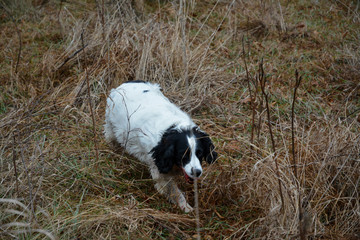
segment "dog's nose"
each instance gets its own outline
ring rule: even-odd
[[[201,173],[202,175],[202,170],[194,168],[192,168],[192,172],[193,176],[198,177],[200,177]]]

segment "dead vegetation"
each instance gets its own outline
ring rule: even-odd
[[[189,239],[197,237],[195,214],[184,214],[156,193],[146,168],[119,149],[115,150],[106,145],[102,136],[105,104],[105,99],[110,89],[128,80],[140,79],[159,83],[167,96],[191,114],[197,123],[212,136],[220,156],[216,164],[208,167],[199,184],[199,214],[202,239],[358,239],[360,235],[360,147],[359,24],[359,4],[355,1],[98,1],[2,1],[0,6],[1,41],[0,70],[0,238],[51,239]],[[194,200],[193,187],[182,183],[190,202]],[[295,80],[301,77],[301,81],[294,100]],[[300,74],[295,77],[296,68]]]

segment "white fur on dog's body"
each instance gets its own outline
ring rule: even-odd
[[[187,203],[183,194],[178,188],[171,175],[167,174],[161,174],[155,164],[151,154],[152,149],[160,142],[163,133],[173,125],[177,129],[191,129],[197,126],[186,113],[182,111],[174,104],[169,101],[161,92],[158,84],[144,83],[126,83],[112,90],[107,100],[105,131],[105,137],[108,142],[118,142],[131,154],[149,166],[152,177],[156,182],[155,186],[159,192],[168,196],[171,202],[176,203],[186,212],[192,211],[192,207]],[[190,162],[183,168],[188,175],[192,176],[192,168],[196,167],[201,170],[201,163],[194,153]],[[195,141],[189,138],[189,144],[195,145]]]

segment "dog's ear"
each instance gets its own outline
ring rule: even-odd
[[[174,162],[175,156],[174,158],[175,151],[175,147],[173,142],[169,141],[166,139],[162,139],[161,143],[160,143],[155,147],[153,148],[152,153],[152,157],[153,157],[155,161],[155,165],[157,166],[160,173],[168,173],[173,168]]]
[[[214,151],[215,147],[212,142],[208,134],[202,131],[197,127],[193,128],[193,131],[197,140],[198,140],[202,149],[203,155],[202,153],[202,158],[206,160],[209,164],[213,163],[217,158],[218,154]]]

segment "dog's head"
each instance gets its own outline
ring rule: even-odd
[[[151,152],[160,173],[168,173],[175,165],[181,168],[188,182],[192,182],[192,180],[201,176],[202,172],[201,162],[204,160],[210,164],[216,160],[217,154],[214,150],[215,147],[209,137],[209,135],[201,131],[197,126],[189,130],[180,130],[172,128],[167,130],[163,135],[161,140],[156,147],[153,148]]]

